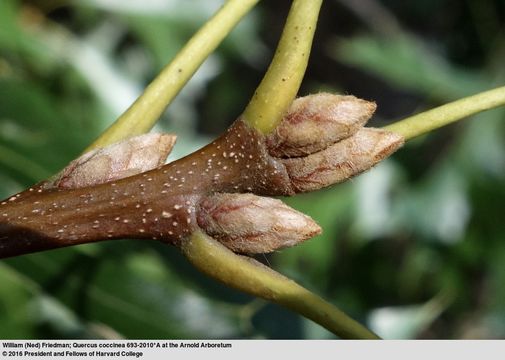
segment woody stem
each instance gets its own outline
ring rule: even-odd
[[[268,195],[292,195],[291,183],[283,165],[268,154],[263,136],[239,120],[218,139],[205,147],[179,160],[153,170],[115,181],[87,187],[71,189],[52,188],[31,188],[10,198],[0,204],[0,258],[24,254],[36,251],[117,238],[144,238],[161,240],[176,245],[198,228],[195,219],[195,213],[202,195],[212,194],[217,192],[240,193],[249,192]]]

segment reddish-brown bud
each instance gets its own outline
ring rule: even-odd
[[[271,252],[283,248],[293,246],[320,233],[321,229],[310,217],[289,207],[279,200],[248,194],[216,194],[203,199],[198,214],[198,224],[205,232],[218,240],[234,252],[250,254]]]
[[[106,147],[88,152],[73,161],[64,169],[58,174],[55,180],[45,184],[45,188],[55,187],[64,188],[78,188],[96,185],[131,176],[153,169],[163,164],[174,145],[176,140],[176,136],[171,134],[162,134],[150,133],[131,138],[111,145]]]
[[[331,145],[356,133],[367,121],[372,115],[376,108],[375,103],[366,101],[352,96],[345,96],[321,93],[298,98],[294,101],[280,124],[267,138],[267,144],[270,154],[276,157],[291,157],[302,156],[319,151]]]
[[[352,136],[338,142],[322,151],[304,157],[287,159],[281,159],[288,173],[295,191],[304,192],[316,190],[345,180],[367,170],[391,154],[404,144],[404,139],[401,135],[385,130],[370,128],[362,128]]]

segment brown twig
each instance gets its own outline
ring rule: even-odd
[[[29,189],[11,197],[0,204],[0,257],[7,257],[42,250],[86,243],[107,239],[128,238],[155,239],[175,244],[197,228],[196,208],[203,195],[218,192],[254,192],[258,194],[293,194],[286,171],[279,162],[269,156],[259,135],[239,120],[220,138],[193,154],[154,170],[116,181],[77,189]]]
[[[341,127],[329,126],[325,116],[331,116],[334,122],[342,121],[342,115],[334,106],[342,108],[347,120],[349,104],[361,103],[354,111],[365,113],[368,118],[373,110],[364,102],[353,97],[334,96],[334,103],[323,102],[316,113],[311,115],[305,106],[298,110],[305,115],[297,119],[298,123],[312,123],[312,132],[326,134],[326,136],[307,136],[315,142],[322,142],[324,149],[305,156],[292,158],[277,158],[269,153],[279,151],[279,145],[239,119],[219,138],[205,147],[179,160],[153,170],[111,182],[73,189],[34,187],[11,197],[0,204],[0,258],[14,256],[44,250],[110,239],[127,238],[152,239],[180,246],[184,239],[201,228],[203,220],[198,215],[202,213],[201,204],[204,199],[207,209],[209,196],[218,193],[253,193],[259,195],[292,195],[298,192],[309,191],[343,181],[369,168],[398,148],[403,142],[402,138],[382,130],[362,128],[362,116],[355,116],[353,121],[361,123],[340,140],[326,148],[328,139],[335,139],[334,133]],[[257,246],[257,244],[234,247],[244,252],[271,251],[287,245],[280,244]],[[300,139],[283,137],[283,146],[293,148]],[[315,229],[300,235],[299,241],[316,234],[319,230]],[[293,116],[286,116],[281,128],[288,129]],[[319,105],[320,97],[313,95],[313,101]],[[272,229],[272,233],[278,233],[280,229]],[[304,138],[301,147],[307,146]]]

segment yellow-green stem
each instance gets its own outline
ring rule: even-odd
[[[243,116],[247,123],[264,134],[271,132],[281,120],[282,116],[296,96],[303,78],[306,69],[318,16],[322,0],[294,0],[275,54],[267,72],[248,105],[244,111]]]
[[[331,304],[284,276],[248,257],[237,255],[215,240],[201,232],[195,232],[182,246],[182,251],[191,262],[201,271],[229,286],[284,306],[314,321],[340,337],[348,339],[378,339],[378,336],[364,327]]]
[[[433,130],[474,114],[500,106],[505,105],[505,86],[503,86],[455,101],[407,118],[385,127],[385,129],[398,133],[404,136],[407,140],[429,132]]]
[[[259,0],[228,0],[218,12],[196,33],[176,56],[149,85],[141,96],[94,142],[88,147],[87,151],[96,148],[102,147],[119,141],[131,136],[139,135],[149,131],[154,125],[163,112],[203,62],[238,22]]]

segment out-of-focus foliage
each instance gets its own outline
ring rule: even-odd
[[[505,111],[499,108],[410,142],[389,160],[346,184],[285,200],[315,218],[324,229],[324,234],[299,246],[259,258],[324,297],[388,338],[505,338],[505,134]],[[115,0],[37,1],[1,0],[0,11],[0,197],[6,197],[56,172],[85,148],[134,98],[198,27],[218,8],[222,1],[198,0]],[[295,314],[219,285],[193,269],[176,249],[153,242],[126,240],[107,242],[29,255],[0,261],[0,338],[333,338],[329,332]],[[325,0],[302,93],[331,90],[376,100],[379,108],[372,125],[380,126],[425,109],[505,83],[505,3],[499,0],[422,2]],[[262,1],[197,73],[161,121],[158,130],[178,132],[179,137],[175,156],[182,156],[220,133],[243,109],[268,64],[291,1]]]

